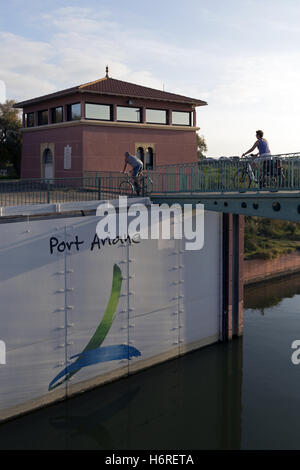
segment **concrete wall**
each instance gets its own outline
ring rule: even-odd
[[[290,274],[294,272],[300,271],[300,254],[297,250],[293,253],[283,255],[276,259],[267,260],[257,259],[249,260],[244,262],[244,278],[245,284],[250,284],[256,282],[281,276],[286,274]]]

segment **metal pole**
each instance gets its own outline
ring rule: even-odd
[[[47,203],[50,203],[50,182],[51,181],[47,180]]]
[[[98,182],[98,200],[101,200],[101,177],[99,176],[97,176]]]

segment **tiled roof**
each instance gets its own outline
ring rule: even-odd
[[[176,102],[186,104],[193,104],[197,106],[207,105],[208,104],[204,101],[184,96],[159,90],[135,84],[114,79],[107,77],[88,83],[67,89],[54,93],[35,98],[14,104],[14,107],[24,107],[24,106],[59,97],[69,94],[79,92],[87,92],[96,93],[102,95],[126,96],[126,97],[173,102]]]
[[[196,99],[180,95],[159,90],[135,84],[114,79],[108,77],[86,84],[79,86],[80,90],[97,92],[101,94],[108,94],[139,98],[185,103],[201,105],[206,105],[207,103],[201,100]]]

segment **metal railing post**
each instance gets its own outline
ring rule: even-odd
[[[97,184],[98,196],[98,200],[101,200],[101,177],[99,176],[97,176]]]
[[[146,177],[146,181],[147,181],[146,185],[148,193],[147,196],[151,195],[150,194],[149,189],[149,171],[147,168],[146,172],[147,170]]]
[[[181,167],[179,167],[179,187],[181,191],[182,193],[183,191],[183,186],[181,171]]]
[[[50,182],[51,181],[47,180],[47,203],[50,203]]]
[[[142,197],[146,196],[145,195],[145,178],[143,175],[142,177]],[[147,178],[147,176],[145,177]]]

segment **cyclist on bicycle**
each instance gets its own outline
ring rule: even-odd
[[[140,193],[140,189],[141,189],[138,181],[138,177],[143,169],[143,163],[139,158],[134,155],[130,154],[129,152],[125,152],[125,160],[123,172],[124,174],[128,163],[132,168],[132,175],[134,182],[137,194],[138,196]]]
[[[251,148],[246,152],[242,154],[242,158],[243,157],[252,152],[256,148],[258,149],[258,153],[254,155],[253,163],[257,169],[261,158],[262,164],[260,167],[260,181],[263,187],[266,183],[265,178],[271,174],[272,175],[276,172],[272,165],[270,148],[267,140],[263,138],[263,130],[256,130],[256,136],[257,140]],[[278,165],[277,173],[280,168],[280,163]]]

